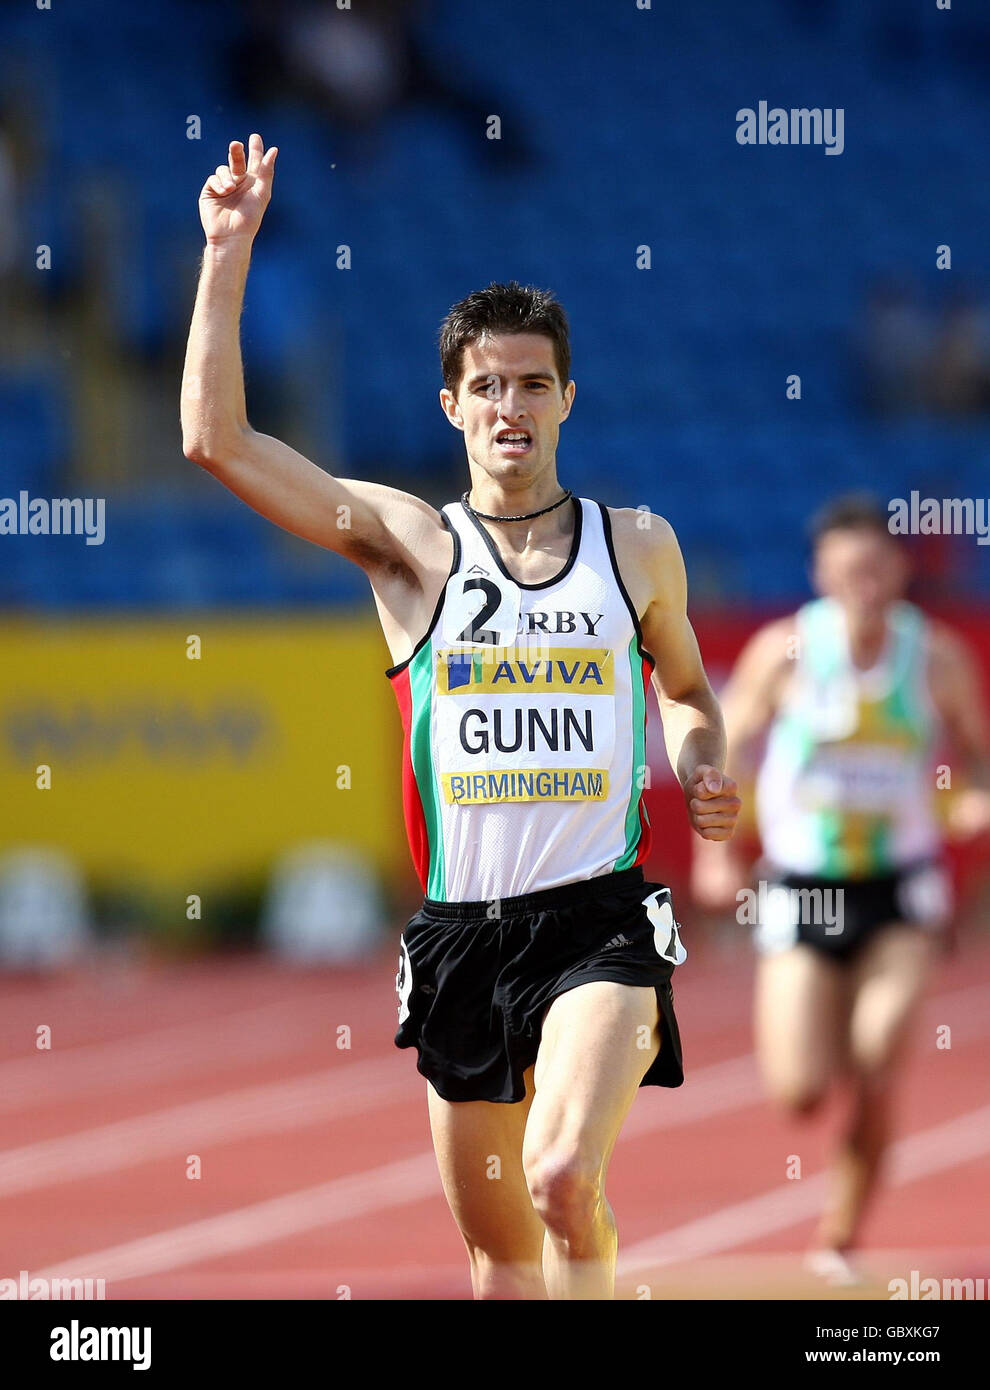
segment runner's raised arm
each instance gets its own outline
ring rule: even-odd
[[[261,135],[252,134],[247,153],[239,140],[230,142],[228,158],[204,184],[198,204],[206,242],[185,360],[181,404],[184,455],[204,468],[258,512],[290,532],[346,556],[367,570],[420,577],[414,554],[435,540],[443,528],[439,514],[420,498],[370,481],[337,479],[286,444],[253,429],[248,422],[239,339],[239,325],[253,243],[270,200],[277,146],[265,150]]]

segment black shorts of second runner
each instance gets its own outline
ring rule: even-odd
[[[525,1098],[524,1072],[536,1061],[544,1015],[555,997],[592,980],[654,987],[659,1005],[661,1046],[640,1084],[676,1087],[684,1080],[680,1037],[673,1007],[672,972],[685,956],[667,886],[646,881],[639,867],[519,897],[479,902],[441,903],[427,899],[402,931],[398,977],[399,1017],[395,1046],[417,1048],[417,1067],[444,1100],[513,1103]]]
[[[838,879],[784,872],[765,864],[759,869],[760,881],[754,893],[755,926],[754,941],[758,952],[767,957],[804,942],[826,957],[844,963],[854,960],[879,929],[888,924],[905,923],[937,936],[946,930],[951,909],[951,888],[948,872],[938,860],[924,860],[880,876]]]

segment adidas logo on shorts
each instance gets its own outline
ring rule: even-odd
[[[628,938],[624,934],[620,933],[606,943],[603,949],[607,949],[631,944]]]

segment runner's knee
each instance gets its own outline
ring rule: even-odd
[[[869,1044],[856,1046],[852,1055],[852,1074],[855,1087],[858,1091],[868,1095],[880,1095],[888,1090],[896,1073],[896,1065],[901,1044],[899,1040],[874,1040]]]
[[[550,1150],[535,1157],[526,1168],[526,1178],[534,1207],[549,1231],[556,1236],[569,1237],[578,1235],[587,1230],[592,1221],[601,1196],[600,1165],[590,1162],[577,1150]]]
[[[827,1087],[824,1081],[795,1081],[775,1083],[771,1088],[772,1097],[776,1104],[794,1116],[803,1117],[812,1115],[821,1105],[825,1097]]]
[[[886,1084],[908,1042],[908,1033],[905,1020],[891,1022],[885,1026],[876,1024],[870,1027],[854,1027],[850,1048],[852,1068],[857,1079],[881,1088]]]

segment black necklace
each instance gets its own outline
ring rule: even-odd
[[[542,509],[528,514],[516,515],[496,515],[483,513],[473,508],[468,501],[469,491],[463,493],[461,501],[466,510],[476,517],[486,520],[498,522],[513,522],[531,519],[549,512],[559,507],[572,496],[572,490],[566,489],[563,496],[557,501]]]

